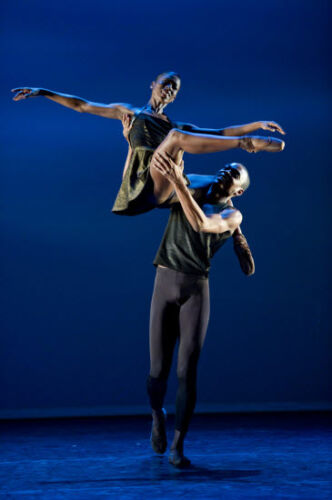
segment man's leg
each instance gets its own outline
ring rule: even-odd
[[[167,381],[171,365],[173,353],[179,330],[179,308],[176,304],[172,303],[172,293],[174,293],[174,285],[172,281],[174,273],[166,269],[157,268],[157,271],[151,305],[150,318],[150,334],[149,338],[150,350],[150,372],[147,381],[147,390],[149,397],[152,410],[153,423],[151,437],[151,444],[154,450],[158,453],[164,453],[167,445],[165,423],[165,414],[163,408],[163,404],[167,386]]]
[[[209,285],[208,280],[201,279],[194,286],[193,292],[190,298],[181,306],[180,313],[180,336],[177,367],[178,385],[176,400],[175,431],[174,438],[171,447],[170,462],[174,465],[181,467],[189,464],[190,462],[183,454],[183,449],[184,439],[189,427],[189,423],[195,407],[196,401],[196,390],[197,366],[200,354],[206,335],[209,318],[210,307],[209,294]]]

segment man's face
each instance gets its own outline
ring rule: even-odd
[[[210,200],[216,203],[221,199],[233,196],[237,196],[243,193],[242,183],[243,179],[243,175],[245,175],[243,167],[240,164],[234,163],[227,165],[219,170],[215,178],[215,181],[209,189],[208,194]]]
[[[165,105],[166,105],[174,101],[178,92],[180,88],[181,83],[180,78],[172,73],[167,73],[162,75],[158,78],[156,82],[153,82],[152,87],[152,97],[158,101],[161,101]]]

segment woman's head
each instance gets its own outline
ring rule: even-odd
[[[152,91],[151,98],[153,101],[160,102],[165,106],[170,103],[174,101],[180,88],[181,84],[181,80],[179,74],[175,72],[169,71],[171,72],[164,72],[158,75],[152,83],[150,87]]]

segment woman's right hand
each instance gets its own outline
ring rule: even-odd
[[[26,88],[17,88],[10,90],[15,93],[14,97],[13,98],[14,101],[18,101],[30,97],[40,96],[41,90],[42,89],[36,88],[24,87]]]

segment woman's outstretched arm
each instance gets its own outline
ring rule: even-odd
[[[218,129],[211,129],[201,128],[196,126],[192,124],[184,123],[178,123],[177,128],[188,132],[206,134],[211,135],[234,136],[240,136],[248,134],[256,131],[260,129],[267,130],[274,132],[278,132],[283,135],[285,135],[285,132],[279,124],[273,121],[258,121],[245,124],[239,125]]]
[[[21,87],[23,88],[16,88],[11,91],[15,93],[13,100],[18,101],[31,97],[43,96],[66,107],[79,112],[93,114],[107,118],[120,119],[120,121],[125,113],[131,115],[135,112],[135,108],[131,105],[126,103],[119,103],[103,104],[89,101],[80,97],[62,93],[40,88]]]
[[[242,125],[233,126],[222,129],[223,133],[222,135],[227,136],[240,136],[245,135],[260,129],[266,130],[274,132],[278,132],[283,135],[285,135],[285,132],[280,125],[273,121],[258,121]]]

